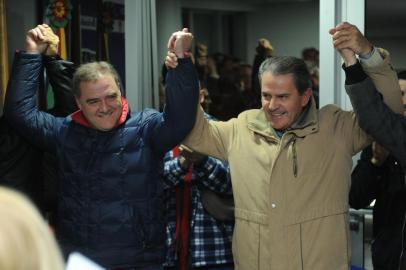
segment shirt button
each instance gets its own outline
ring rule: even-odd
[[[276,208],[276,204],[274,203],[272,203],[271,206],[272,208]]]

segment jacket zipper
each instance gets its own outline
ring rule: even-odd
[[[296,178],[297,176],[298,167],[297,160],[296,143],[296,138],[294,138],[292,142],[292,146],[293,162],[293,173]]]

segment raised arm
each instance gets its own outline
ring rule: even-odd
[[[159,150],[166,152],[173,147],[178,144],[183,140],[193,127],[195,121],[199,90],[197,73],[193,64],[187,52],[190,48],[190,44],[193,36],[185,28],[184,30],[173,33],[168,42],[168,49],[178,54],[179,61],[179,65],[175,68],[168,71],[166,82],[166,102],[162,116],[163,120],[154,131],[155,144]]]
[[[26,51],[16,53],[7,89],[4,110],[4,114],[10,124],[22,135],[32,142],[35,142],[38,146],[45,147],[52,151],[54,141],[50,138],[54,136],[58,125],[57,122],[62,120],[57,120],[49,114],[43,112],[39,112],[36,107],[36,92],[39,84],[39,80],[43,69],[42,54],[47,49],[49,40],[43,33],[48,26],[44,25],[40,25],[35,28],[30,30],[26,36]]]
[[[368,133],[373,136],[376,141],[384,147],[401,162],[403,168],[406,168],[406,119],[403,115],[395,113],[382,101],[382,97],[376,89],[371,79],[365,77],[365,79],[360,82],[346,85],[346,89],[349,96],[355,112],[357,114],[360,127],[364,129]]]
[[[202,107],[198,103],[197,108],[196,121],[192,130],[183,142],[184,144],[201,153],[223,160],[227,160],[227,152],[229,147],[232,142],[235,121],[231,120],[226,122],[214,121],[210,121],[206,118]],[[176,69],[179,63],[175,53],[168,51],[165,61],[165,65],[170,69]]]
[[[388,150],[401,162],[406,166],[406,125],[403,115],[397,114],[402,112],[400,87],[397,80],[397,76],[389,61],[389,53],[381,49],[375,48],[366,40],[355,26],[347,23],[342,23],[330,31],[333,37],[333,42],[335,47],[343,58],[346,66],[344,69],[346,73],[346,89],[358,118],[359,125],[379,143]],[[360,61],[354,61],[355,54],[358,54]],[[349,51],[350,49],[353,53],[352,57]],[[382,95],[385,102],[382,101]]]
[[[60,117],[64,117],[72,113],[78,109],[72,92],[72,80],[76,67],[72,62],[66,61],[60,58],[58,54],[59,39],[58,36],[53,33],[52,29],[48,27],[49,28],[44,28],[45,30],[44,34],[50,42],[43,56],[44,66],[52,88],[54,96],[54,107],[47,111],[52,115]]]
[[[400,96],[400,88],[398,83],[397,76],[390,62],[389,53],[382,49],[374,47],[362,34],[356,26],[345,22],[338,25],[329,31],[332,36],[334,46],[341,55],[346,66],[348,67],[357,63],[357,58],[354,56],[357,55],[362,67],[365,72],[372,80],[378,90],[383,96],[384,101],[394,112],[401,113],[403,109]]]

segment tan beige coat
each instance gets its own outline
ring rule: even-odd
[[[204,118],[202,110],[199,110],[195,127],[184,143],[197,151],[229,161],[234,192],[236,224],[233,239],[233,251],[236,269],[249,270],[269,270],[308,269],[314,270],[337,269],[348,270],[350,258],[350,243],[348,225],[348,195],[352,165],[352,156],[370,143],[370,138],[359,128],[354,113],[344,111],[331,104],[317,111],[313,103],[303,115],[303,119],[293,128],[285,133],[281,139],[276,136],[262,110],[251,110],[241,113],[238,118],[225,122],[209,122]],[[400,106],[400,93],[395,74],[386,60],[377,67],[367,70],[378,82],[379,88],[392,91],[392,107]]]

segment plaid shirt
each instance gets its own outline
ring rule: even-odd
[[[209,266],[233,263],[231,245],[234,222],[224,222],[215,219],[204,210],[201,198],[201,194],[196,182],[199,182],[214,191],[221,193],[231,193],[232,191],[230,178],[228,172],[228,166],[214,158],[208,157],[206,163],[193,167],[190,194],[190,207],[191,211],[190,218],[190,229],[189,242],[190,262],[192,267]],[[183,184],[187,170],[182,169],[178,157],[174,158],[172,150],[165,155],[164,176],[166,187],[167,226],[166,230],[167,236],[166,242],[168,250],[167,252],[165,266],[172,266],[176,265],[177,257],[175,242],[176,216],[176,196],[175,187]]]

